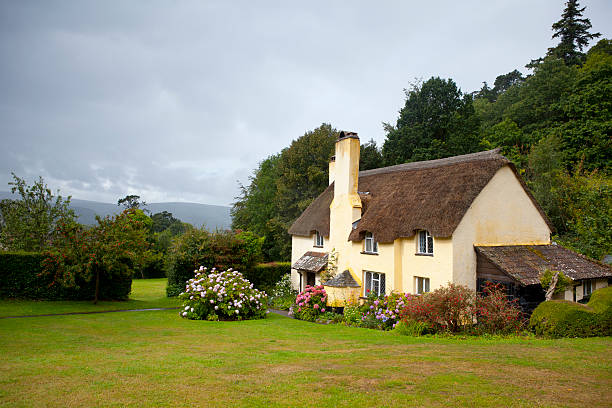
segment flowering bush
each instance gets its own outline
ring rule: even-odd
[[[483,294],[476,297],[476,314],[477,324],[475,328],[477,332],[496,334],[494,333],[505,334],[514,332],[518,332],[525,326],[525,320],[523,314],[517,304],[517,300],[509,301],[503,289],[503,285],[488,283],[484,289]]]
[[[238,320],[264,318],[266,314],[267,295],[263,292],[253,288],[253,286],[240,272],[230,269],[218,272],[214,268],[209,271],[203,267],[195,271],[195,277],[187,281],[186,290],[178,296],[183,302],[183,309],[178,313],[184,318],[199,320]]]
[[[412,295],[406,294],[390,293],[392,294],[382,297],[377,297],[370,294],[362,307],[361,325],[365,327],[387,330],[393,329],[400,318],[400,313],[405,306],[407,301]]]
[[[310,321],[316,321],[319,316],[326,311],[326,305],[327,295],[322,285],[317,286],[306,286],[305,290],[297,295],[295,302],[290,312],[296,319]]]

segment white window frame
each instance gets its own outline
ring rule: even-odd
[[[414,279],[415,289],[415,293],[417,294],[421,294],[425,293],[430,292],[430,279],[428,278],[415,276]]]
[[[428,231],[424,230],[419,230],[417,237],[417,253],[424,255],[433,255],[434,248],[433,237]]]
[[[587,280],[583,280],[582,284],[583,290],[583,297],[585,297],[591,295],[593,291],[593,281],[589,279],[585,279]]]
[[[317,247],[323,247],[324,245],[324,236],[317,231],[315,231],[315,240],[314,246]]]
[[[386,291],[386,281],[385,274],[383,273],[368,271],[363,271],[364,292],[364,296],[367,296],[374,292],[378,296],[384,295]],[[374,289],[376,286],[376,290]]]
[[[378,244],[374,237],[373,233],[369,232],[366,232],[364,242],[364,252],[367,253],[378,253]]]

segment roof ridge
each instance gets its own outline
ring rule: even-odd
[[[483,160],[497,160],[502,159],[509,162],[507,158],[500,154],[500,148],[495,148],[495,149],[444,158],[424,161],[420,161],[401,164],[380,168],[362,171],[359,172],[359,177],[401,171],[419,170],[446,166],[460,163],[464,163]]]

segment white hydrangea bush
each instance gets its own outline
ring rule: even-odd
[[[225,271],[218,271],[213,268],[209,271],[201,266],[195,273],[195,277],[187,282],[185,291],[178,296],[183,302],[182,309],[179,313],[181,317],[194,320],[241,320],[265,318],[267,311],[267,297],[266,293],[255,288],[240,272],[229,269]]]

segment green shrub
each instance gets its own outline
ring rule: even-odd
[[[604,288],[596,290],[591,295],[588,305],[590,307],[598,313],[602,313],[612,308],[612,285]]]
[[[217,272],[214,268],[209,271],[201,266],[196,272],[194,277],[187,282],[186,290],[178,296],[183,302],[183,309],[179,313],[182,317],[194,320],[239,320],[264,318],[266,314],[266,307],[267,301],[265,293],[253,288],[253,286],[240,272],[230,270]]]
[[[399,321],[394,327],[393,332],[400,335],[413,336],[421,336],[427,334],[434,333],[435,331],[429,323],[421,321],[408,320]]]
[[[290,276],[291,268],[291,262],[270,262],[272,263],[259,264],[250,269],[245,271],[245,275],[249,281],[253,283],[256,288],[267,290],[271,290],[272,286],[276,284],[284,275],[289,274]]]
[[[541,303],[534,311],[530,319],[529,325],[531,329],[537,335],[556,338],[561,337],[583,337],[606,336],[612,335],[612,315],[610,308],[601,313],[597,313],[593,308],[573,302],[552,300]]]
[[[298,292],[292,288],[291,283],[291,278],[290,274],[285,274],[272,288],[269,293],[270,294],[269,301],[270,307],[279,310],[289,310],[294,303]]]
[[[345,324],[349,326],[360,326],[362,318],[362,314],[360,306],[355,304],[351,304],[345,306],[343,310],[344,320]]]
[[[184,291],[186,282],[193,277],[194,273],[201,265],[209,269],[225,270],[231,268],[246,274],[251,270],[258,260],[258,252],[253,247],[254,243],[251,236],[240,238],[243,233],[237,234],[230,231],[210,233],[203,229],[193,229],[176,238],[169,252],[167,275],[168,279],[167,296],[175,296]]]
[[[165,254],[161,253],[154,252],[149,255],[145,261],[142,269],[132,277],[137,279],[140,278],[144,279],[161,278],[166,278],[165,259],[164,255]]]

